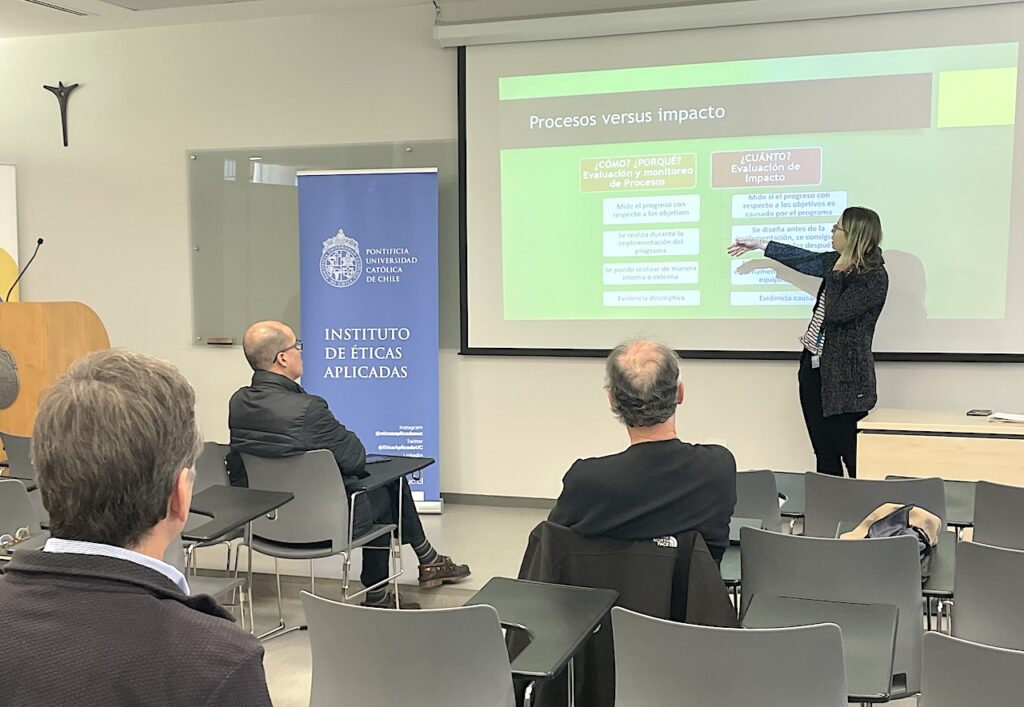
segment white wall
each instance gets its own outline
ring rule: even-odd
[[[113,344],[153,353],[176,362],[197,387],[202,428],[209,439],[226,439],[226,402],[232,390],[246,383],[250,374],[239,351],[192,347],[186,168],[186,150],[194,149],[371,142],[404,139],[453,139],[456,135],[454,51],[439,49],[431,38],[433,12],[427,5],[333,15],[0,41],[0,163],[17,164],[20,243],[23,253],[40,234],[48,240],[23,289],[24,300],[81,300],[94,308],[106,324]],[[544,497],[557,495],[562,472],[575,457],[611,452],[624,446],[625,436],[606,410],[599,360],[463,357],[447,349],[442,353],[443,491],[463,493]],[[688,395],[681,417],[681,434],[685,439],[725,441],[735,452],[741,467],[808,468],[812,459],[797,405],[794,363],[690,361],[683,366]],[[880,405],[962,410],[973,407],[1024,410],[1024,366],[880,364]],[[40,86],[61,80],[83,84],[70,101],[70,149],[61,147],[56,100]],[[442,243],[444,277],[456,276],[455,243]],[[446,329],[457,315],[457,300],[448,286],[443,301]]]

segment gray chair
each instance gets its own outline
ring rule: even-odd
[[[1024,516],[1024,488],[993,483],[980,480],[976,485],[973,541],[979,543],[1024,551],[1024,528],[1021,524],[1021,520]]]
[[[245,622],[245,607],[244,603],[245,595],[242,589],[245,580],[234,577],[223,578],[217,577],[193,576],[187,576],[187,581],[192,595],[206,594],[211,596],[220,603],[229,606],[238,606],[240,623],[244,628]],[[164,561],[179,570],[183,575],[187,575],[188,561],[188,554],[180,537],[176,537],[168,547],[164,555]],[[238,598],[237,605],[234,598],[237,591]]]
[[[315,595],[315,580],[312,559],[340,556],[342,560],[342,598],[347,600],[362,596],[369,588],[349,593],[349,577],[352,551],[381,536],[391,534],[391,548],[365,548],[372,551],[390,551],[396,544],[396,524],[375,525],[364,535],[353,537],[352,513],[340,473],[332,453],[327,450],[317,450],[294,456],[281,458],[266,458],[241,454],[251,489],[292,492],[295,498],[267,517],[255,520],[252,525],[252,538],[243,539],[253,550],[274,558],[279,617],[278,626],[262,636],[270,636],[301,628],[286,626],[283,617],[278,559],[310,560],[311,590]],[[397,568],[383,583],[397,579],[401,572],[401,554],[396,552],[390,555]],[[393,591],[397,599],[397,585]]]
[[[25,546],[37,550],[48,536],[41,528],[30,496],[23,482],[15,479],[0,479],[0,538],[3,538],[3,547],[0,547],[0,555],[7,557],[15,550]]]
[[[710,627],[671,622],[616,607],[611,610],[614,638],[616,687],[615,707],[676,707],[680,705],[728,705],[732,707],[761,707],[769,705],[796,707],[838,707],[847,703],[847,694],[841,629],[834,624],[775,629],[737,629]]]
[[[205,442],[201,453],[195,463],[195,479],[193,493],[198,493],[212,486],[230,486],[230,483],[225,463],[226,457],[230,449],[229,445],[215,442]],[[196,574],[196,558],[192,548],[201,547],[210,547],[222,544],[226,545],[226,559],[225,572],[231,572],[232,541],[242,537],[243,531],[239,529],[211,541],[186,547],[186,555],[192,574]],[[185,529],[192,529],[207,523],[210,519],[199,514],[191,513]],[[237,577],[237,556],[235,560],[236,575]]]
[[[1024,650],[1024,613],[1020,607],[1021,590],[1024,586],[1024,551],[995,547],[967,541],[957,544],[952,615],[952,635],[967,640],[1013,650]]]
[[[929,632],[924,636],[921,707],[960,707],[983,704],[987,707],[1019,707],[1022,703],[1022,676],[1024,672],[1024,652],[993,647],[951,637],[935,632]]]
[[[308,625],[312,664],[311,707],[333,707],[341,703],[356,705],[407,705],[427,703],[449,707],[515,707],[509,659],[497,613],[493,607],[482,605],[419,611],[389,611],[343,604],[302,592],[302,601]]]
[[[34,486],[37,482],[37,477],[30,456],[31,437],[15,435],[0,431],[0,438],[7,456],[11,476],[29,482]]]
[[[762,519],[762,528],[775,531],[780,530],[782,523],[775,473],[770,470],[751,470],[738,473],[736,477],[736,503],[733,513],[733,517],[754,518]]]
[[[839,524],[843,522],[859,522],[883,503],[914,504],[929,511],[939,517],[941,528],[945,529],[947,516],[943,481],[939,477],[904,480],[878,480],[852,479],[816,473],[806,474],[806,505],[804,525],[804,535],[816,537],[834,538]]]
[[[38,481],[36,472],[30,456],[31,437],[21,436],[0,432],[0,439],[7,454],[9,470],[11,476],[24,481],[29,491],[29,496],[35,510],[36,516],[40,524],[45,527],[49,527],[49,516],[42,502],[41,495],[37,485]]]
[[[888,604],[898,608],[898,621],[893,669],[893,699],[918,692],[920,684],[921,646],[923,629],[921,619],[922,609],[920,567],[917,539],[909,536],[851,541],[796,536],[745,528],[741,531],[742,541],[741,561],[743,582],[742,605],[744,614],[751,598],[758,593],[845,602]]]

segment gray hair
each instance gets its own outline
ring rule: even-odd
[[[169,500],[181,469],[192,469],[203,443],[196,424],[194,389],[173,365],[149,356],[116,349],[93,353],[78,360],[44,395],[35,420],[31,449],[43,503],[49,513],[53,537],[127,547],[135,546],[167,513]]]
[[[677,406],[676,398],[679,376],[679,363],[675,352],[663,344],[646,340],[633,340],[621,344],[611,351],[606,363],[606,385],[614,414],[628,427],[649,427],[666,421],[674,414]]]
[[[292,343],[284,325],[278,322],[266,321],[252,325],[243,338],[243,352],[249,364],[254,371],[269,370],[273,364],[278,354]]]

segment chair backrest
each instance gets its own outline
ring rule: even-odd
[[[952,635],[971,641],[1016,650],[1024,650],[1024,613],[1020,608],[1020,593],[1024,585],[1024,551],[995,547],[967,541],[957,543],[954,588]]]
[[[667,621],[616,607],[611,610],[615,640],[616,707],[675,707],[679,705],[728,705],[732,707],[760,707],[764,705],[785,705],[793,707],[838,707],[847,703],[847,695],[841,630],[834,623],[781,629],[740,629],[709,627]]]
[[[0,431],[0,437],[7,455],[11,475],[21,479],[25,479],[37,482],[37,477],[30,456],[31,437],[20,436]]]
[[[802,537],[745,528],[741,530],[742,608],[744,612],[751,597],[758,593],[847,602],[888,604],[898,607],[898,621],[893,674],[905,674],[908,691],[915,692],[919,689],[922,633],[922,601],[918,539],[908,536],[859,540],[845,540]]]
[[[481,605],[436,610],[392,611],[343,604],[302,592],[302,601],[308,626],[312,663],[311,707],[335,707],[344,695],[345,704],[384,705],[423,704],[425,694],[427,703],[455,707],[514,707],[515,702],[509,661],[497,613],[493,607]],[[353,640],[358,641],[358,650],[353,650]]]
[[[993,483],[985,481],[978,481],[975,492],[974,542],[1020,550],[1024,550],[1024,528],[1021,524],[1021,520],[1024,516],[1024,488]]]
[[[0,534],[8,534],[15,536],[17,531],[22,528],[28,528],[30,536],[39,534],[41,529],[34,506],[24,484],[16,479],[1,479],[0,484]]]
[[[987,707],[1019,707],[1021,703],[1021,676],[1024,672],[1024,652],[983,645],[934,632],[927,632],[924,638],[921,707],[959,707],[983,704]]]
[[[226,457],[230,449],[229,445],[215,442],[205,442],[201,453],[197,459],[195,465],[196,477],[194,487],[194,494],[216,485],[229,486],[230,482],[225,464]]]
[[[904,480],[880,480],[852,479],[816,473],[806,475],[806,506],[804,526],[804,534],[808,536],[834,538],[838,523],[849,521],[858,523],[883,503],[915,504],[939,517],[941,530],[946,527],[947,518],[944,485],[940,477]]]
[[[736,503],[733,513],[733,517],[750,518],[758,518],[762,520],[763,528],[771,530],[779,530],[781,526],[781,513],[775,474],[770,470],[750,470],[736,474]]]
[[[274,542],[296,544],[329,544],[333,552],[345,549],[349,519],[349,508],[341,474],[332,453],[327,450],[317,450],[290,457],[267,458],[241,454],[251,489],[290,492],[294,494],[294,499],[277,510],[275,520],[262,517],[253,521],[253,535]]]

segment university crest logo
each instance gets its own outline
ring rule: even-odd
[[[358,242],[347,236],[340,227],[336,235],[324,241],[322,254],[320,262],[320,272],[326,283],[334,287],[343,288],[348,287],[358,281],[362,271],[362,263]]]

